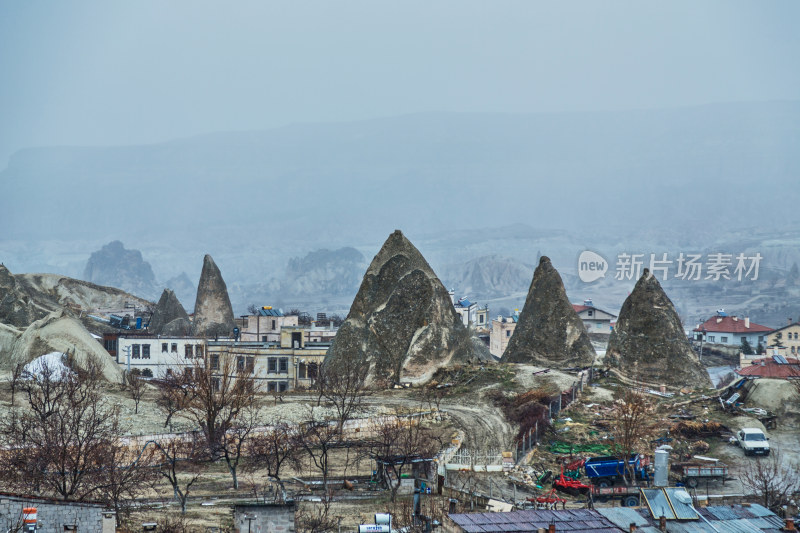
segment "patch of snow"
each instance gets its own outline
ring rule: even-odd
[[[31,379],[35,376],[42,376],[46,367],[49,370],[53,379],[59,380],[60,376],[67,375],[72,372],[65,362],[66,358],[66,354],[59,352],[51,352],[35,359],[24,366],[23,370],[22,379]]]

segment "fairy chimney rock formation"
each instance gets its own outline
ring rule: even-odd
[[[231,304],[225,283],[219,269],[209,254],[205,255],[196,298],[193,328],[196,335],[207,336],[226,336],[232,334],[234,326],[234,318]]]
[[[650,276],[649,269],[644,269],[644,273],[624,303],[609,341],[605,362],[616,373],[621,377],[653,385],[662,384],[675,387],[711,386],[710,378],[692,348],[673,304],[663,290],[655,276]]]
[[[326,365],[369,365],[368,381],[409,382],[419,383],[427,380],[440,368],[457,361],[464,362],[484,358],[484,354],[476,349],[453,306],[449,294],[422,255],[400,231],[396,230],[386,241],[369,266],[347,317],[338,332],[326,358]]]
[[[169,289],[165,289],[162,294],[157,305],[149,324],[149,332],[156,335],[185,335],[189,333],[191,329],[191,323],[187,314],[173,291]]]
[[[523,310],[520,314],[514,332],[502,357],[501,362],[526,363],[556,368],[586,367],[592,364],[596,355],[582,321],[578,316],[568,298],[561,278],[548,257],[542,256],[534,273]]]

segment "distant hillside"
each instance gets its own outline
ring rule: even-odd
[[[708,224],[741,226],[754,217],[773,226],[799,221],[800,131],[800,102],[724,104],[656,111],[534,114],[474,114],[430,113],[351,123],[305,124],[265,131],[220,133],[152,145],[102,148],[82,147],[33,148],[16,153],[0,176],[0,198],[14,198],[0,212],[0,224],[7,239],[99,237],[126,226],[140,236],[157,237],[190,229],[218,242],[245,228],[268,227],[270,233],[316,234],[320,239],[345,232],[378,241],[386,231],[385,221],[408,232],[486,226],[486,220],[528,223],[596,233],[606,227],[637,225],[645,231],[660,227],[702,232]],[[782,213],[780,221],[762,216],[766,212]]]
[[[455,290],[457,297],[468,295],[471,300],[484,300],[527,291],[531,283],[534,268],[528,264],[507,257],[497,256],[482,256],[460,264],[452,264],[443,268],[439,275],[447,288]]]

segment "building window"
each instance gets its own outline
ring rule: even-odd
[[[195,345],[195,356],[199,358],[202,358],[203,356],[203,346],[201,345]]]
[[[746,341],[747,343],[747,338],[745,337],[741,337],[741,342],[743,345]]]
[[[280,358],[279,361],[279,372],[282,373],[287,373],[288,371],[288,358]]]
[[[506,330],[506,337],[510,337],[511,335],[511,330]]]
[[[132,353],[131,357],[136,359],[140,358],[140,345],[138,344],[133,344],[132,347]]]
[[[217,392],[220,390],[220,386],[221,382],[219,377],[212,377],[212,386],[214,391]]]
[[[246,360],[246,371],[251,373],[254,372],[254,357],[247,357]]]
[[[268,383],[268,392],[272,392],[276,391],[277,387],[276,386],[276,382],[272,381],[271,381],[269,382]]]
[[[178,347],[177,343],[172,343],[171,346],[171,352],[173,353],[177,353],[178,351]]]
[[[184,370],[184,375],[190,378],[192,377],[193,373],[193,368],[191,367],[185,367]]]
[[[244,371],[245,367],[245,357],[243,356],[237,356],[237,371]]]
[[[192,345],[188,344],[187,343],[184,347],[184,357],[187,358],[192,358],[193,353],[192,350]]]
[[[715,342],[715,336],[711,335],[709,336],[708,337],[708,342]]]
[[[287,388],[287,382],[283,381],[278,383],[278,392],[286,392]]]
[[[791,353],[794,354],[795,354],[795,346],[792,346],[791,349]]]
[[[276,328],[276,320],[273,319],[272,322],[272,330],[275,330]]]
[[[794,339],[797,340],[798,340],[798,334],[796,331],[794,334]]]
[[[267,337],[266,335],[262,335],[261,340],[263,342],[267,342]]]
[[[276,358],[270,357],[272,358],[268,358],[268,373],[276,373],[277,371],[277,365]]]
[[[145,359],[150,359],[150,344],[143,344],[142,347],[142,358]]]
[[[591,309],[587,311],[588,316],[591,317],[593,316],[593,309],[592,311]]]
[[[162,353],[167,353],[168,351],[168,343],[161,343],[161,349]]]
[[[219,355],[217,354],[212,354],[211,357],[210,367],[214,370],[218,370],[219,368]]]
[[[721,338],[721,342],[723,343],[727,343],[728,341],[728,337],[726,336],[722,336]]]
[[[759,336],[758,339],[759,342],[762,343],[764,342],[764,336]]]

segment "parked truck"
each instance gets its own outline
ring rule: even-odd
[[[598,487],[607,487],[612,486],[616,483],[624,483],[624,476],[631,474],[631,469],[635,480],[649,480],[650,476],[648,471],[649,463],[638,454],[634,454],[628,460],[628,465],[630,468],[626,471],[625,461],[617,457],[609,457],[611,456],[588,458],[583,465],[586,477],[590,480],[592,484]]]

